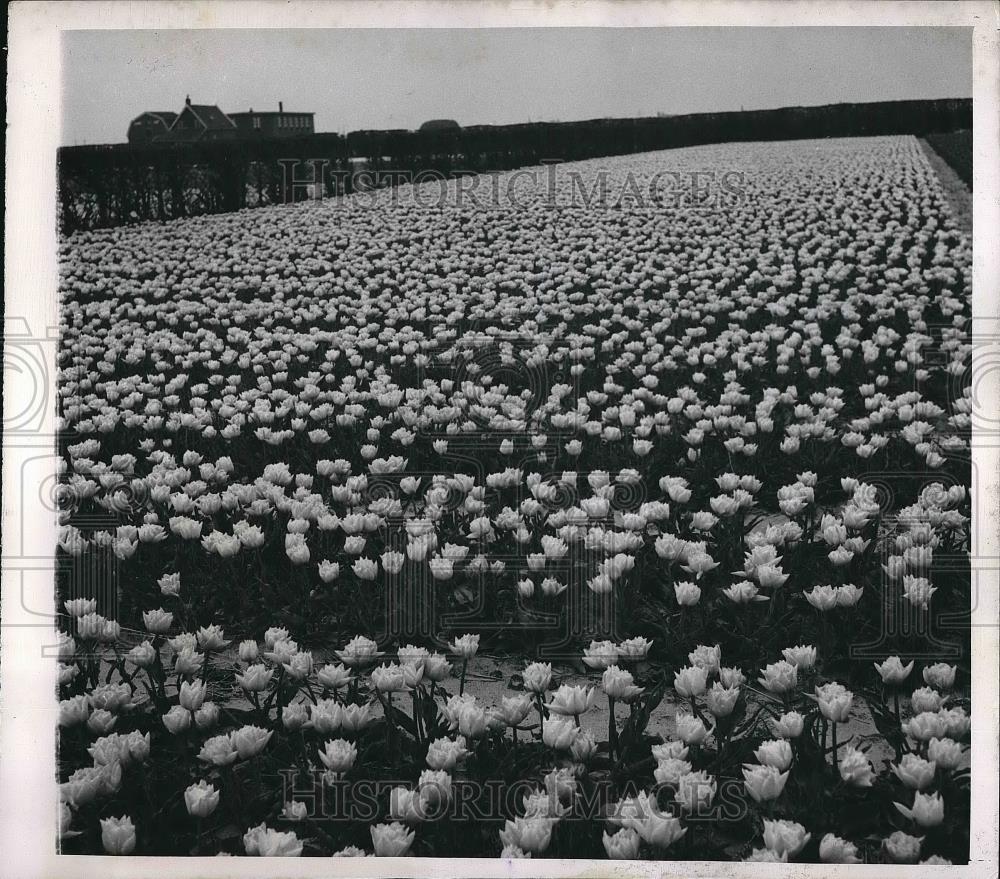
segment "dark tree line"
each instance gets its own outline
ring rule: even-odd
[[[971,130],[961,130],[953,132],[929,134],[926,139],[933,149],[952,167],[963,182],[971,188],[973,184],[973,139]]]
[[[510,169],[550,161],[567,161],[721,142],[900,134],[922,135],[971,128],[972,102],[968,98],[833,105],[690,115],[470,127],[456,129],[357,131],[347,134],[316,134],[295,138],[138,145],[119,144],[60,148],[58,157],[61,228],[63,232],[242,209],[322,195],[345,195],[364,182],[358,168],[379,172],[390,170],[410,175],[423,171],[445,176]]]

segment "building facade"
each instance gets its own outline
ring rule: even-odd
[[[148,111],[133,119],[129,126],[127,136],[128,144],[143,144],[151,142],[156,138],[167,133],[179,114],[172,111]]]
[[[242,137],[293,137],[314,134],[314,114],[310,112],[298,112],[284,111],[282,102],[279,102],[278,111],[256,111],[251,108],[246,112],[230,113],[229,117],[234,121]]]
[[[131,121],[128,132],[128,143],[133,144],[160,143],[292,137],[314,134],[314,114],[310,112],[285,112],[281,101],[277,111],[253,111],[226,114],[218,106],[193,104],[188,96],[180,113],[147,111]]]

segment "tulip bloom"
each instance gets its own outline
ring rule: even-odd
[[[406,856],[416,837],[413,831],[408,831],[403,824],[396,822],[389,824],[383,824],[372,826],[370,832],[373,843],[375,855],[382,857],[397,857]]]
[[[343,664],[350,667],[367,665],[373,662],[381,655],[378,651],[377,643],[363,636],[357,635],[341,650],[335,651]]]
[[[100,820],[102,846],[108,855],[130,855],[136,847],[136,835],[135,828],[130,817],[126,815],[119,818],[112,817]]]
[[[191,785],[184,792],[185,805],[189,814],[198,818],[206,818],[214,812],[219,803],[220,795],[214,786],[203,780]]]
[[[777,768],[769,765],[754,766],[746,764],[743,769],[744,783],[746,790],[755,801],[759,803],[775,799],[781,795],[789,775],[788,771],[782,772]]]
[[[922,673],[925,683],[940,690],[946,690],[951,689],[954,685],[957,666],[950,666],[945,663],[936,663],[925,668]]]
[[[548,688],[551,681],[552,671],[550,663],[544,663],[536,662],[528,665],[522,673],[522,677],[525,689],[536,694],[543,694]]]
[[[763,677],[759,678],[759,682],[770,692],[780,694],[786,693],[796,688],[798,681],[798,667],[789,662],[784,660],[767,665],[763,671]]]
[[[871,787],[874,779],[874,773],[866,755],[852,746],[847,746],[838,762],[838,769],[841,779],[847,784],[854,787]]]
[[[595,689],[582,686],[572,686],[563,684],[552,695],[551,699],[546,705],[546,709],[555,714],[577,717],[592,708],[595,696]]]
[[[817,657],[817,652],[815,646],[804,645],[786,648],[781,652],[785,660],[794,665],[800,670],[806,671],[810,669],[815,665]]]
[[[900,803],[894,803],[897,810],[905,816],[911,819],[922,828],[928,828],[940,825],[944,819],[944,802],[939,793],[926,794],[918,792],[914,794],[914,803],[912,807],[907,807]]]
[[[848,718],[853,700],[853,694],[841,685],[834,682],[815,687],[815,695],[810,697],[818,703],[821,714],[830,721],[834,723],[844,723]]]
[[[793,755],[791,746],[787,740],[783,739],[763,741],[754,753],[760,763],[764,765],[773,767],[782,772],[791,765]]]
[[[831,833],[826,833],[821,840],[819,848],[820,860],[824,863],[857,864],[863,862],[857,855],[857,848],[855,844],[847,841]]]
[[[263,823],[245,832],[243,837],[244,849],[247,855],[266,857],[296,857],[301,856],[303,846],[301,842],[293,832],[280,832],[266,827]]]
[[[902,831],[896,831],[883,841],[884,846],[891,860],[897,863],[914,863],[918,860],[923,837],[912,836]]]
[[[684,581],[674,584],[675,597],[679,606],[692,606],[698,603],[702,594],[700,587],[693,583]]]
[[[602,688],[609,699],[629,701],[641,692],[641,688],[634,685],[632,673],[621,669],[617,665],[613,665],[604,670],[602,677]]]
[[[684,812],[691,814],[704,814],[708,809],[715,796],[717,789],[716,779],[703,771],[685,773],[678,781],[674,798]]]
[[[785,739],[798,737],[802,733],[804,725],[804,716],[797,712],[791,711],[784,714],[775,721],[773,721],[771,727],[775,735]]]
[[[432,741],[428,749],[426,760],[428,766],[433,770],[452,771],[469,753],[465,746],[465,740],[460,737],[456,742],[448,739],[439,739]]]
[[[791,858],[799,853],[811,837],[811,833],[807,833],[802,825],[788,820],[769,820],[765,818],[763,838],[767,848],[779,854],[784,854]]]
[[[474,657],[478,651],[480,636],[476,634],[467,634],[455,639],[450,646],[453,654],[466,661]]]
[[[690,666],[675,672],[674,687],[678,694],[684,698],[693,699],[704,694],[707,688],[707,670],[696,666]]]
[[[224,766],[235,762],[239,755],[234,746],[229,734],[212,737],[204,742],[198,756],[198,759],[216,766]]]
[[[913,661],[904,666],[898,656],[890,656],[882,664],[874,663],[874,667],[878,672],[884,684],[896,685],[900,684],[908,677],[914,666]]]
[[[569,750],[575,739],[578,731],[573,722],[567,719],[558,716],[545,719],[542,724],[542,740],[546,746],[555,750]]]
[[[913,753],[903,755],[898,763],[892,766],[891,770],[906,787],[919,791],[923,790],[933,782],[937,765],[933,759],[929,761],[924,759]]]
[[[630,828],[623,828],[610,836],[605,832],[602,837],[604,847],[609,859],[634,860],[638,855],[640,843],[640,837],[637,831]]]
[[[961,744],[949,738],[933,737],[928,740],[928,756],[941,770],[952,771],[962,765],[966,755],[966,751]]]

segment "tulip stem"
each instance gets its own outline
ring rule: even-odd
[[[310,699],[313,704],[317,704],[318,700],[316,695],[311,684],[307,679],[305,683],[306,690],[308,695]]]
[[[223,775],[228,779],[230,789],[232,793],[231,807],[232,813],[238,826],[242,826],[243,822],[242,813],[242,793],[241,786],[238,780],[234,766],[230,765],[223,768]]]
[[[208,674],[209,664],[211,653],[211,649],[206,649],[203,661],[202,675],[201,678],[203,684],[206,683]]]
[[[838,762],[837,755],[838,748],[837,735],[837,721],[831,721],[832,747],[833,768],[836,776],[837,772]]]
[[[545,717],[542,699],[540,692],[535,694],[536,703],[536,707],[538,711],[540,718],[540,723],[539,728],[541,731],[542,725],[543,727]]]
[[[618,750],[618,734],[615,715],[615,698],[608,696],[609,714],[609,755],[614,761]]]
[[[302,772],[307,777],[310,775],[307,749],[304,735],[302,729],[298,729],[295,740],[298,747],[296,756]],[[262,783],[260,764],[260,760],[254,762],[259,787]]]
[[[690,701],[692,712],[697,718],[708,725],[703,715],[698,707],[695,697],[690,695]]]
[[[278,678],[274,690],[270,695],[264,706],[265,713],[269,716],[270,707],[276,698],[277,700],[277,711],[276,720],[280,725],[282,710],[284,706],[283,684],[285,675],[284,666],[278,667]]]
[[[464,693],[464,688],[465,684],[468,661],[469,659],[463,658],[462,664],[462,668],[460,676],[460,687],[459,696],[462,696]]]
[[[415,735],[417,742],[422,741],[422,734],[419,709],[418,708],[418,694],[415,687],[411,692],[413,711],[413,715]]]
[[[387,738],[390,749],[394,748],[395,738],[395,723],[393,715],[392,693],[388,691],[385,695],[385,701],[383,704],[387,721]]]
[[[249,691],[250,700],[261,720],[266,724],[266,717],[263,712],[260,703],[258,693],[255,691]]]

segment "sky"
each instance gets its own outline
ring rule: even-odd
[[[972,97],[971,28],[691,28],[373,29],[66,31],[63,35],[62,144],[124,142],[130,120],[146,110],[180,110],[189,94],[193,103],[216,104],[228,112],[274,109],[282,100],[286,111],[314,112],[316,131],[346,132],[366,128],[414,128],[431,118],[450,118],[467,125],[691,113],[859,101]]]

